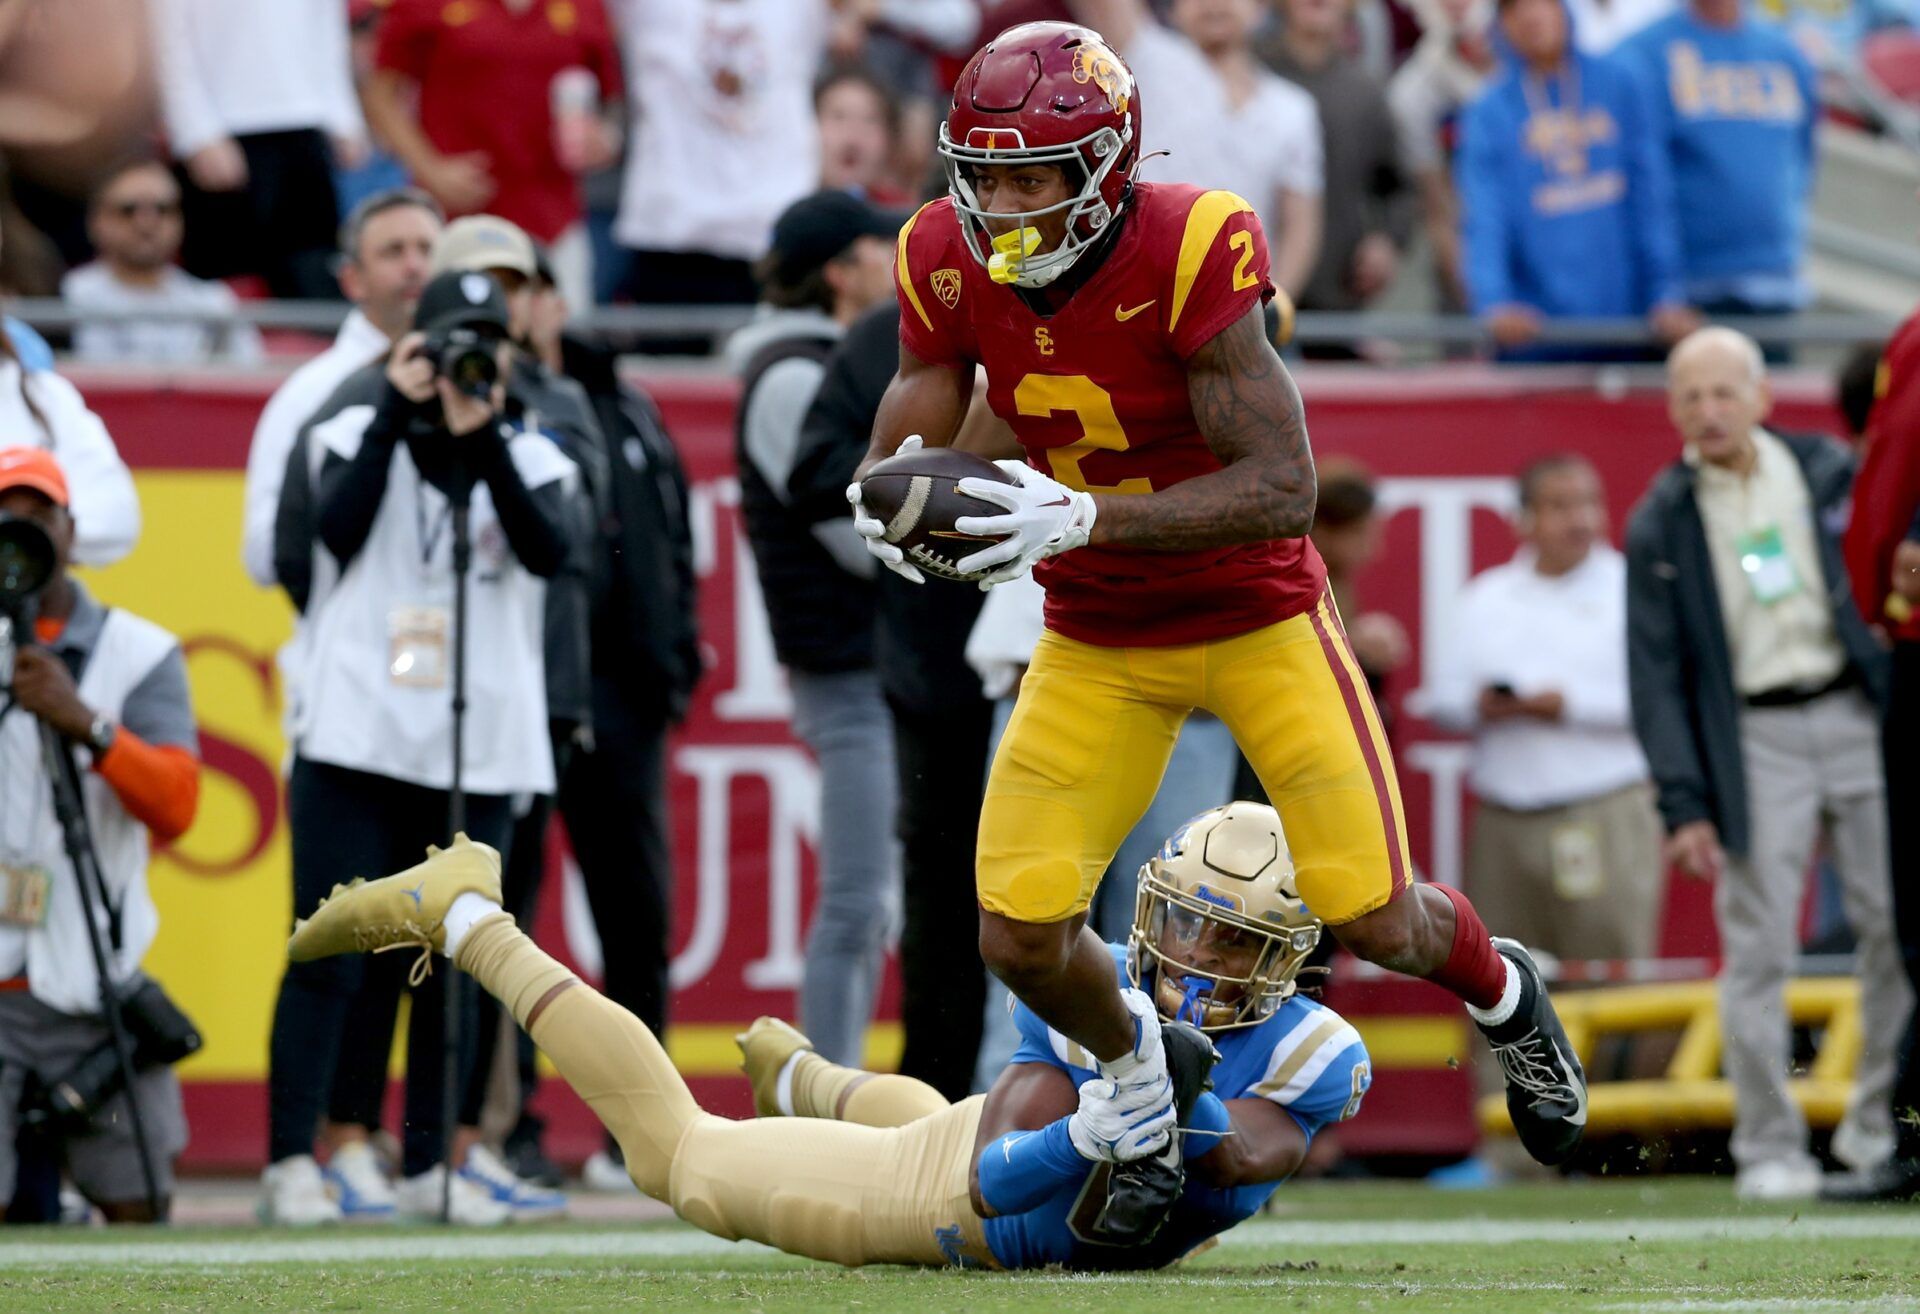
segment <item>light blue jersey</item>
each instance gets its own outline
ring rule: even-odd
[[[1297,996],[1286,1001],[1260,1025],[1212,1034],[1221,1059],[1213,1071],[1214,1094],[1222,1100],[1266,1097],[1286,1109],[1310,1140],[1320,1128],[1354,1116],[1372,1079],[1368,1055],[1356,1030],[1331,1009]],[[1007,1270],[1056,1264],[1085,1269],[1149,1268],[1163,1266],[1257,1212],[1279,1183],[1219,1190],[1189,1178],[1183,1195],[1152,1244],[1124,1249],[1082,1240],[1105,1200],[1106,1167],[1090,1165],[1086,1174],[1034,1209],[985,1221],[986,1240],[996,1260]],[[1010,1062],[1047,1064],[1066,1073],[1077,1086],[1098,1076],[1092,1057],[1020,1004],[1014,1012],[1022,1043]],[[1126,985],[1124,945],[1110,945],[1121,986]]]

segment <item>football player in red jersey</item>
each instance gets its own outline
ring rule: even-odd
[[[1000,463],[1017,482],[963,481],[961,491],[1003,508],[1002,514],[960,519],[957,529],[1000,539],[960,564],[995,584],[1032,569],[1047,591],[1047,624],[990,772],[977,849],[981,953],[992,970],[1039,1016],[1094,1054],[1104,1076],[1079,1092],[1111,1134],[1113,1216],[1144,1218],[1181,1189],[1169,1076],[1152,1008],[1115,999],[1110,960],[1083,920],[1098,877],[1155,792],[1183,718],[1198,706],[1224,719],[1261,778],[1291,840],[1301,896],[1353,953],[1460,994],[1501,1059],[1515,1126],[1532,1154],[1550,1164],[1571,1155],[1585,1123],[1586,1084],[1532,960],[1518,943],[1494,939],[1457,890],[1413,883],[1398,789],[1381,724],[1326,590],[1324,569],[1309,539],[1316,485],[1300,395],[1264,333],[1263,303],[1272,293],[1265,240],[1252,208],[1235,194],[1137,180],[1141,94],[1124,62],[1090,28],[1036,22],[1002,32],[963,69],[938,147],[948,169],[950,196],[923,207],[900,231],[895,274],[902,321],[899,370],[880,407],[867,463],[956,435],[982,365],[990,408],[1012,428],[1028,459]],[[861,505],[857,481],[847,492],[868,548],[899,574],[920,576]]]

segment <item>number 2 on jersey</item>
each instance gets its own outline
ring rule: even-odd
[[[1059,412],[1072,412],[1082,424],[1083,436],[1069,445],[1046,450],[1053,477],[1070,488],[1093,493],[1134,495],[1153,492],[1150,480],[1144,477],[1128,477],[1113,485],[1089,485],[1080,467],[1081,460],[1093,451],[1125,451],[1130,444],[1115,411],[1111,395],[1085,375],[1052,375],[1035,373],[1024,376],[1014,390],[1015,408],[1020,415],[1043,418]]]
[[[1248,230],[1234,232],[1229,239],[1229,247],[1241,253],[1233,271],[1232,290],[1238,292],[1253,287],[1260,280],[1248,270],[1254,254],[1253,237]]]

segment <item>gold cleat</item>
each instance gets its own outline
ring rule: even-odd
[[[499,853],[489,845],[474,843],[462,832],[446,850],[429,845],[427,860],[398,874],[370,882],[360,878],[335,888],[310,917],[297,922],[287,950],[290,961],[303,962],[345,953],[374,952],[416,946],[424,951],[409,976],[415,986],[431,971],[431,953],[444,947],[442,923],[455,897],[468,891],[499,903],[501,861]]]
[[[756,1116],[766,1117],[784,1116],[777,1103],[776,1091],[779,1074],[796,1051],[812,1051],[811,1042],[803,1033],[782,1020],[769,1016],[761,1016],[752,1023],[746,1032],[736,1035],[735,1040],[743,1055],[742,1069],[748,1077],[753,1094]]]

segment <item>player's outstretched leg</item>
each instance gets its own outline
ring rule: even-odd
[[[920,1080],[899,1074],[873,1073],[832,1063],[815,1052],[807,1036],[780,1019],[762,1015],[736,1038],[753,1093],[756,1115],[831,1119],[873,1127],[900,1127],[950,1108],[950,1104],[938,1091]]]
[[[1289,838],[1299,892],[1348,950],[1380,967],[1436,982],[1462,998],[1497,1054],[1507,1084],[1508,1106],[1520,1139],[1533,1157],[1548,1165],[1566,1161],[1578,1144],[1586,1122],[1586,1082],[1530,955],[1514,941],[1493,939],[1465,895],[1446,887],[1414,882],[1392,752],[1329,595],[1311,611],[1277,625],[1214,644],[1204,705],[1226,722],[1264,782]]]
[[[969,1173],[981,1101],[970,1100],[905,1127],[885,1129],[833,1121],[735,1122],[702,1111],[656,1039],[637,1018],[593,991],[529,940],[499,907],[499,855],[463,838],[397,877],[342,886],[294,931],[288,956],[300,962],[341,953],[419,947],[425,973],[434,951],[445,953],[504,1004],[619,1142],[635,1185],[671,1206],[687,1222],[723,1239],[753,1239],[794,1254],[850,1265],[877,1262],[932,1265],[993,1262],[969,1197]]]
[[[1584,1073],[1553,1007],[1537,964],[1518,941],[1491,936],[1464,894],[1445,886],[1420,884],[1385,906],[1333,930],[1344,945],[1369,961],[1446,986],[1463,999],[1501,1066],[1506,1085],[1508,1110],[1523,1146],[1541,1164],[1560,1164],[1572,1156],[1585,1130],[1588,1090]]]

